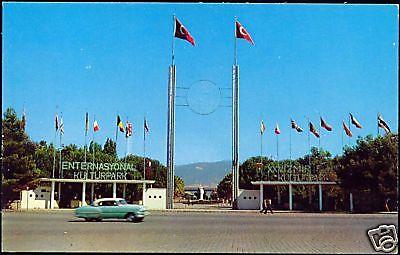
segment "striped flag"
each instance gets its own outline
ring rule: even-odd
[[[291,128],[296,130],[298,132],[303,132],[303,129],[299,126],[298,125],[292,118],[291,121]]]
[[[119,115],[117,115],[117,125],[119,128],[120,132],[124,132],[124,126],[121,120]]]
[[[327,131],[332,131],[332,127],[325,122],[322,117],[320,117],[321,125],[321,127],[325,128]]]
[[[263,121],[262,119],[260,126],[260,130],[261,134],[263,134],[265,130],[265,126]]]
[[[63,119],[61,116],[60,121],[60,127],[59,125],[60,130],[60,134],[63,135],[64,135],[64,128]]]
[[[130,137],[132,134],[132,123],[128,122],[126,124],[126,138]]]
[[[318,139],[320,136],[318,132],[315,128],[313,124],[311,123],[313,122],[309,122],[309,124],[310,132],[314,134]]]
[[[348,114],[350,114],[351,122],[351,123],[357,127],[357,128],[361,129],[362,127],[362,126],[356,118],[350,113]]]
[[[391,132],[391,131],[388,125],[383,119],[381,115],[379,113],[378,118],[378,126],[384,129],[386,133],[387,134]]]
[[[352,137],[352,134],[349,128],[349,126],[348,128],[344,121],[343,120],[343,128],[347,136]]]

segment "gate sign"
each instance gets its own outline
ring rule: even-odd
[[[140,177],[140,173],[134,168],[133,164],[129,163],[121,163],[117,162],[113,163],[103,163],[95,162],[97,163],[87,162],[72,162],[62,161],[62,171],[73,171],[73,179],[79,179],[83,180],[87,179],[98,180],[127,180],[127,173],[132,172],[135,177]]]
[[[271,166],[271,165],[266,168],[267,176],[266,176],[268,181],[277,181],[290,182],[311,181],[309,182],[316,181],[329,181],[329,175],[327,171],[323,169],[318,169],[318,165],[314,172],[309,166],[299,165],[285,164],[281,164],[277,166]]]

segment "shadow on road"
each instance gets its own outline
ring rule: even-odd
[[[110,219],[98,221],[86,221],[83,219],[74,219],[72,220],[68,220],[68,222],[73,223],[98,223],[105,222],[122,223],[130,224],[135,223],[141,223],[141,221],[135,221],[131,222],[124,220],[112,220]]]

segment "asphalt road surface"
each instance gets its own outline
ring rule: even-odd
[[[398,231],[398,214],[337,214],[279,213],[265,215],[257,213],[243,212],[153,212],[141,223],[131,223],[120,220],[104,220],[100,222],[86,222],[81,219],[74,218],[73,211],[38,211],[34,212],[2,212],[2,251],[87,251],[142,252],[202,252],[299,253],[375,253],[366,234],[367,230],[381,224],[395,224]]]

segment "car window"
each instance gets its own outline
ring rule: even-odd
[[[119,200],[119,204],[122,205],[126,205],[127,203],[124,199],[120,199],[122,200]]]

